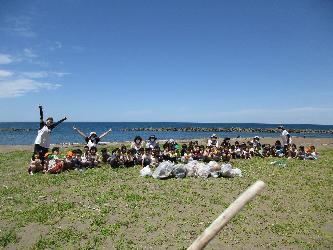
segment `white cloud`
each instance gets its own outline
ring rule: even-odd
[[[58,88],[62,86],[59,84],[40,82],[34,80],[28,79],[16,79],[18,80],[6,81],[0,81],[0,98],[6,98],[17,97],[22,96],[30,92],[37,92],[41,90],[53,90]]]
[[[5,70],[0,70],[0,78],[9,77],[13,75],[13,72]]]
[[[64,72],[50,72],[50,74],[55,76],[58,77],[63,77],[67,75],[70,75],[72,73]]]
[[[4,21],[0,28],[0,30],[4,31],[20,36],[28,38],[36,37],[36,33],[32,30],[32,19],[30,16],[26,15],[22,15],[20,16],[7,16]]]
[[[50,47],[49,45],[49,50],[53,51],[57,49],[61,49],[63,46],[61,42],[57,41],[53,42],[52,41]]]
[[[26,48],[22,51],[24,52],[24,56],[28,57],[29,58],[36,58],[39,56],[33,52],[31,48]]]
[[[50,72],[44,71],[37,71],[33,72],[23,72],[21,75],[28,78],[38,78],[55,77],[63,77],[70,74],[70,73],[65,72],[61,72],[51,71]]]
[[[48,76],[48,73],[44,71],[39,71],[37,72],[24,72],[23,71],[22,76],[30,78],[44,78]]]
[[[6,54],[0,54],[0,64],[9,64],[13,62],[13,59],[10,55]]]

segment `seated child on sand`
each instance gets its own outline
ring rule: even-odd
[[[131,148],[137,150],[135,151],[139,151],[143,146],[142,143],[143,145],[142,140],[143,142],[142,137],[138,136],[137,135],[134,139],[134,140],[131,144]]]
[[[311,145],[311,146],[305,149],[305,159],[308,160],[316,160],[318,159],[318,155],[316,149],[314,145]]]
[[[40,158],[39,157],[39,153],[35,153],[35,154],[31,159],[30,164],[28,168],[28,172],[31,176],[32,175],[37,172],[43,171],[44,169],[44,167]]]
[[[59,157],[60,150],[59,147],[55,147],[53,148],[52,149],[52,153],[47,155],[47,165],[45,169],[47,173],[51,173],[53,174],[61,172],[61,171],[63,167],[63,160],[60,158]]]
[[[148,139],[148,142],[146,144],[146,148],[148,148],[152,149],[156,147],[157,146],[159,146],[159,144],[155,135],[151,135]]]
[[[109,153],[108,152],[106,148],[102,148],[101,151],[101,161],[104,163],[109,163],[107,162],[111,161],[111,154]]]
[[[92,168],[93,167],[97,167],[99,165],[100,161],[100,157],[98,153],[97,152],[97,148],[93,146],[92,146],[89,151],[89,155],[87,161],[87,166]]]
[[[145,153],[142,158],[142,162],[141,164],[142,168],[151,164],[152,162],[152,149],[150,148],[146,148],[145,151]]]
[[[210,147],[219,147],[219,143],[217,139],[218,139],[217,135],[216,134],[212,134],[209,140],[208,141],[207,146]]]

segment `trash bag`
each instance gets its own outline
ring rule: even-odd
[[[287,166],[287,162],[284,160],[278,160],[270,162],[270,165],[272,165],[280,167],[286,167]]]
[[[163,161],[165,162],[160,163],[152,175],[154,179],[163,179],[167,178],[171,176],[174,164],[172,162],[168,161]]]
[[[184,166],[186,170],[186,175],[190,177],[195,177],[197,174],[197,167],[198,161],[194,160],[193,160],[191,161],[190,161]]]
[[[233,169],[234,176],[237,177],[242,177],[242,173],[240,169],[238,168],[234,168],[236,169]]]
[[[220,176],[220,171],[214,171],[216,172],[211,172],[210,175],[215,178],[221,177]]]
[[[197,166],[197,175],[198,177],[207,178],[210,176],[210,166],[203,163],[198,163]]]
[[[210,161],[208,164],[209,168],[210,166],[210,171],[213,172],[215,172],[220,171],[221,167],[216,161]]]
[[[152,171],[149,166],[148,164],[147,166],[146,166],[140,170],[140,176],[144,177],[147,176],[152,176]]]
[[[229,164],[222,164],[220,172],[222,177],[225,177],[232,178],[237,176],[242,177],[241,170],[237,168],[233,169],[231,165],[231,164],[227,163]]]
[[[176,164],[178,165],[174,165],[172,172],[173,176],[177,178],[185,178],[186,176],[186,169],[184,164]]]

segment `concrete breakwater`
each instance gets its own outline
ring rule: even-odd
[[[27,128],[0,128],[0,132],[26,132],[37,131],[37,129]]]
[[[119,130],[123,132],[129,131],[146,132],[213,132],[211,133],[217,132],[250,133],[279,133],[278,128],[244,128],[236,127],[226,128],[192,127],[162,127],[158,128],[148,127],[139,127],[135,128],[123,128]],[[289,133],[300,134],[333,134],[333,129],[326,130],[312,129],[287,129]],[[27,132],[36,131],[39,129],[33,128],[0,128],[0,132]]]
[[[174,127],[148,128],[141,127],[139,128],[129,128],[121,129],[121,131],[136,131],[140,132],[144,131],[151,132],[229,132],[252,133],[279,133],[279,130],[276,128],[242,128],[238,127],[226,128],[217,128],[195,127],[182,127],[178,128]],[[286,129],[290,132],[288,133],[305,134],[333,134],[333,130],[327,130],[305,129]]]

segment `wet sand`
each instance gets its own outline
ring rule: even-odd
[[[292,137],[292,142],[296,144],[297,146],[302,145],[306,146],[313,145],[318,149],[333,148],[333,138],[310,138],[296,137]],[[0,153],[3,153],[17,151],[28,151],[33,152],[33,145],[0,145]],[[99,144],[99,148],[104,147],[117,147],[123,144],[127,145],[131,142],[127,141],[122,142],[108,142]],[[267,137],[265,138],[260,138],[261,143],[264,144],[268,143],[270,144],[274,144],[274,142],[280,138],[276,138]],[[69,145],[65,144],[50,145],[51,147],[58,146],[62,148],[75,147],[81,147],[84,145],[82,144]],[[231,138],[231,145],[236,141],[243,142],[247,142],[253,138]],[[198,140],[199,144],[206,145],[208,138],[206,139],[192,139],[193,142]],[[191,140],[176,140],[180,144],[187,143]],[[160,144],[164,144],[165,140],[160,140]],[[223,139],[219,139],[220,142]]]

